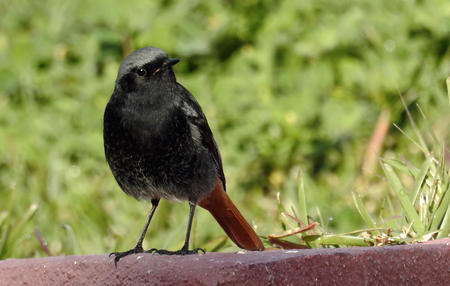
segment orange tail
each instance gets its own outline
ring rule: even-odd
[[[227,234],[232,241],[236,243],[240,247],[249,250],[265,250],[261,240],[244,218],[228,196],[224,190],[222,182],[218,178],[216,186],[212,193],[198,203],[198,205],[209,211],[214,217]]]

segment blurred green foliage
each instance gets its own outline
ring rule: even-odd
[[[124,195],[114,181],[103,156],[102,127],[103,110],[112,92],[118,67],[124,56],[135,49],[150,45],[162,48],[171,56],[183,59],[174,69],[179,81],[196,96],[209,120],[222,153],[229,192],[246,217],[257,225],[259,234],[268,234],[278,228],[276,194],[279,190],[287,196],[296,192],[296,172],[303,168],[311,210],[318,206],[323,217],[333,217],[328,226],[330,230],[349,231],[362,225],[352,205],[351,191],[358,187],[364,154],[381,110],[390,110],[392,120],[408,132],[409,128],[398,96],[401,92],[410,106],[418,102],[445,143],[449,138],[449,115],[443,80],[450,74],[450,2],[446,0],[314,1],[191,1],[112,1],[0,0],[0,188],[0,257],[25,257],[45,255],[33,233],[35,228],[41,232],[53,255],[66,254],[100,253],[134,247],[150,207]],[[163,203],[157,211],[144,246],[178,248],[183,241],[188,209],[187,205]],[[210,216],[202,210],[197,212],[194,243],[200,247],[223,233]],[[384,141],[384,148],[398,152],[412,152],[408,142],[391,129]],[[380,183],[375,187],[364,187],[362,192],[381,193],[384,189]],[[39,204],[35,214],[27,216],[28,222],[21,220],[34,203]],[[373,208],[377,208],[379,196],[372,194]],[[8,237],[8,233],[16,226],[21,229]]]

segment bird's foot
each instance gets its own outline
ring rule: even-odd
[[[205,250],[201,248],[196,248],[192,250],[185,249],[183,248],[177,251],[171,251],[163,249],[156,249],[154,248],[144,252],[149,253],[163,255],[182,255],[199,254],[200,252],[205,253]]]
[[[109,258],[110,257],[114,255],[115,256],[114,259],[115,266],[117,267],[117,263],[118,263],[120,259],[131,254],[143,253],[144,251],[142,247],[140,246],[136,246],[136,247],[127,251],[121,252],[113,252],[109,254]]]

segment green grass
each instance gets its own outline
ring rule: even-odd
[[[293,205],[299,205],[297,212],[302,221],[308,215],[314,217],[328,233],[346,233],[367,227],[363,218],[356,214],[352,193],[361,194],[362,204],[370,215],[401,209],[390,193],[382,168],[376,164],[376,157],[388,158],[393,171],[405,187],[421,190],[425,184],[414,185],[423,175],[426,182],[433,168],[425,165],[422,139],[413,139],[421,148],[393,128],[388,130],[373,159],[366,160],[372,136],[381,117],[395,123],[410,137],[416,134],[398,95],[402,93],[414,119],[427,114],[427,120],[417,120],[417,130],[431,130],[446,149],[450,138],[448,103],[443,82],[449,73],[450,59],[448,45],[450,38],[450,2],[443,0],[421,1],[246,1],[237,3],[226,1],[55,1],[0,0],[0,141],[0,258],[97,253],[128,249],[135,244],[150,208],[149,204],[136,201],[122,193],[111,175],[103,155],[102,128],[103,111],[112,91],[118,67],[123,57],[134,49],[149,45],[161,47],[171,56],[182,58],[175,70],[179,81],[195,95],[205,111],[221,150],[230,196],[262,236],[280,232],[278,192],[289,214]],[[183,241],[188,211],[188,205],[162,202],[156,213],[145,242],[144,247],[179,248]],[[229,241],[224,241],[223,232],[207,212],[200,210],[196,212],[193,245],[211,250],[236,250]],[[298,202],[297,174],[301,168],[304,197]],[[432,213],[450,219],[444,209],[430,205]],[[403,154],[409,160],[406,164],[393,154]],[[423,210],[417,214],[422,219],[431,215]],[[432,143],[426,134],[423,142]],[[37,239],[35,229],[41,234],[41,240]],[[416,102],[422,109],[413,108]]]
[[[421,131],[412,117],[409,108],[404,105],[415,134],[417,141],[400,129],[399,130],[410,140],[412,145],[421,150],[423,154],[421,166],[416,166],[400,155],[392,159],[380,158],[380,164],[392,195],[385,198],[391,208],[387,210],[381,208],[376,220],[371,216],[362,201],[361,193],[352,193],[355,207],[368,228],[354,231],[343,234],[330,234],[326,228],[319,227],[319,223],[313,222],[314,218],[309,217],[307,211],[307,200],[302,178],[300,172],[298,183],[298,205],[290,210],[282,205],[280,209],[281,227],[285,229],[284,234],[273,234],[268,236],[268,240],[276,246],[287,248],[344,246],[362,246],[396,244],[423,242],[434,239],[448,237],[450,232],[450,165],[447,158],[448,152],[446,145],[438,139],[433,130],[425,128]],[[448,95],[450,100],[450,76],[447,80]],[[423,114],[423,122],[426,127],[431,126]],[[398,173],[402,174],[405,179],[401,180]],[[291,210],[294,215],[288,215]],[[292,239],[286,242],[286,237]],[[426,138],[430,139],[428,144]],[[295,243],[291,240],[295,238]]]

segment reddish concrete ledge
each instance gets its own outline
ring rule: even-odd
[[[156,285],[160,284],[193,285],[234,285],[238,284],[253,285],[403,285],[440,285],[450,281],[450,240],[446,239],[429,244],[418,244],[406,246],[365,247],[359,248],[273,251],[238,253],[208,253],[204,255],[178,256],[160,256],[148,254],[134,255],[127,257],[120,261],[116,269],[112,259],[105,255],[74,256],[27,259],[9,259],[0,261],[0,285]]]

